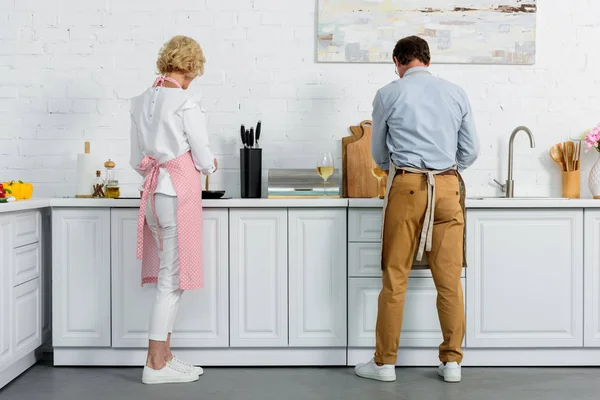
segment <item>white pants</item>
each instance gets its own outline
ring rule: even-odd
[[[157,293],[150,318],[149,331],[149,339],[155,341],[166,341],[168,334],[172,332],[181,296],[184,291],[179,289],[179,261],[177,227],[177,197],[160,194],[155,194],[155,206],[159,227],[152,211],[151,202],[149,197],[146,212],[146,219],[156,242],[160,259],[160,267],[157,285]],[[158,229],[162,229],[163,241],[163,249],[161,252],[158,237]]]

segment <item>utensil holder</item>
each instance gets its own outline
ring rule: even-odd
[[[242,148],[240,151],[240,168],[241,190],[241,198],[261,198],[262,180],[262,148]]]
[[[575,199],[580,198],[580,183],[581,177],[580,170],[566,172],[564,171],[561,172],[562,178],[562,197],[566,198]]]

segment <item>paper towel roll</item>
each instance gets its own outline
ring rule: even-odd
[[[95,162],[95,158],[90,154],[77,154],[77,190],[76,194],[79,196],[92,196],[92,184],[95,177],[95,173],[99,168],[98,164]]]

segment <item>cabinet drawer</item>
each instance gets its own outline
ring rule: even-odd
[[[348,272],[350,277],[381,277],[381,243],[348,243]],[[428,267],[428,262],[425,255],[421,261],[414,261],[410,277],[431,277],[431,273]]]
[[[17,286],[40,276],[41,266],[41,261],[40,242],[17,248],[13,250],[14,276],[13,285]]]
[[[381,236],[383,219],[382,216],[383,214],[381,209],[349,209],[348,240],[351,242],[381,242]]]
[[[37,210],[33,212],[28,212],[20,213],[15,216],[14,225],[13,223],[14,240],[13,244],[15,248],[38,242],[40,238],[40,214]]]
[[[40,279],[38,278],[17,287],[13,289],[13,316],[14,320],[13,331],[13,347],[16,358],[33,350],[41,345],[41,294]]]
[[[436,307],[437,292],[433,280],[429,278],[410,278],[405,298],[404,317],[400,342],[400,346],[407,347],[437,347],[443,340]],[[349,280],[348,292],[349,296],[348,316],[349,320],[349,347],[375,347],[375,328],[377,319],[378,303],[378,297],[382,286],[379,278],[354,278]],[[465,281],[464,277],[461,281],[464,290]]]

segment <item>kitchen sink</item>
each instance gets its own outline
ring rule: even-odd
[[[491,196],[487,197],[483,196],[485,197],[469,197],[466,199],[471,200],[569,200],[568,198],[564,198],[542,197],[528,197],[522,196],[524,197],[517,196],[510,198],[509,198],[502,196]]]

